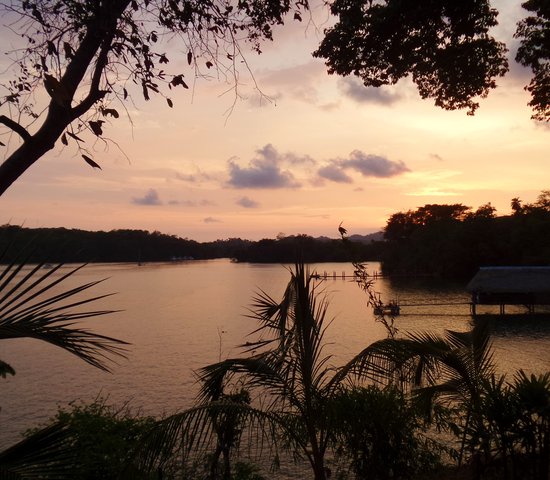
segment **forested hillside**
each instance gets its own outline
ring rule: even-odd
[[[342,261],[376,259],[379,254],[381,242],[365,243],[351,240],[346,242],[324,238],[318,239],[305,235],[281,236],[275,239],[265,239],[254,241],[233,238],[202,243],[185,238],[154,232],[139,230],[87,231],[74,229],[56,228],[29,229],[11,225],[0,226],[0,252],[8,251],[3,260],[4,262],[12,260],[16,252],[21,249],[29,253],[31,262],[146,262],[197,259],[231,258],[238,261],[261,262],[294,263],[300,253],[306,262]]]
[[[521,199],[515,198],[511,201],[513,215],[496,217],[494,208],[489,203],[480,207],[475,211],[461,204],[445,205],[426,205],[413,211],[395,213],[389,218],[385,230],[386,244],[382,252],[383,272],[390,274],[429,274],[450,277],[467,277],[475,273],[480,266],[489,265],[550,265],[550,191],[543,191],[535,203],[522,205]]]
[[[429,275],[459,278],[465,278],[474,274],[480,266],[494,265],[550,265],[550,190],[541,192],[536,202],[523,204],[517,197],[511,200],[513,214],[505,216],[496,216],[495,209],[488,203],[475,210],[459,203],[450,205],[432,204],[391,215],[384,230],[384,241],[353,235],[345,239],[314,238],[304,234],[252,241],[234,238],[201,243],[185,238],[140,230],[89,231],[60,228],[27,229],[19,226],[5,225],[0,227],[0,247],[2,252],[9,246],[16,246],[30,253],[32,262],[144,262],[198,259],[230,258],[245,262],[293,263],[301,255],[305,262],[343,262],[381,260],[383,273],[397,275]],[[12,257],[4,256],[4,261],[9,261]],[[10,248],[8,253],[18,249]]]

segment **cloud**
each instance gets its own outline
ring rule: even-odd
[[[211,176],[206,173],[201,171],[196,172],[198,173],[192,174],[188,174],[176,172],[175,177],[179,180],[186,182],[193,183],[199,183],[202,181],[207,181],[211,180]]]
[[[172,200],[168,202],[171,205],[180,205],[188,207],[194,207],[196,206],[196,202],[189,200],[182,200],[184,201],[176,200]]]
[[[326,78],[326,68],[321,61],[311,61],[286,68],[281,68],[259,72],[258,73],[262,87],[268,90],[274,89],[276,93],[269,93],[268,97],[277,103],[277,101],[287,97],[301,101],[305,103],[314,105],[319,102],[319,79]],[[256,105],[259,105],[258,96],[254,100]]]
[[[237,204],[245,208],[257,208],[259,205],[259,203],[245,196],[237,200]]]
[[[208,224],[211,223],[223,223],[222,221],[213,217],[207,217],[203,219],[203,222]]]
[[[171,205],[179,205],[187,207],[208,206],[213,206],[216,204],[215,203],[209,200],[203,199],[198,202],[190,200],[172,200],[168,202]]]
[[[384,105],[390,105],[401,99],[401,95],[395,93],[395,90],[391,90],[380,87],[367,87],[358,80],[351,77],[338,80],[338,87],[343,94],[349,98],[359,103],[374,103]]]
[[[400,175],[411,170],[401,161],[393,161],[379,155],[366,154],[359,150],[355,150],[350,153],[349,159],[336,159],[330,160],[329,164],[319,169],[317,173],[320,178],[332,181],[338,183],[353,183],[353,178],[347,174],[346,170],[352,170],[357,172],[366,177],[388,178]]]
[[[343,168],[350,168],[357,171],[363,175],[368,177],[387,178],[396,176],[411,170],[401,161],[392,161],[380,156],[368,154],[358,150],[355,150],[351,152],[349,159],[340,162]]]
[[[429,154],[430,158],[434,159],[438,161],[443,161],[443,159],[439,154],[433,153],[431,153]]]
[[[280,188],[297,188],[301,186],[295,179],[293,174],[289,171],[281,168],[282,163],[290,159],[289,154],[285,155],[281,155],[271,144],[267,144],[262,148],[256,151],[256,157],[249,162],[249,166],[244,168],[239,166],[234,160],[229,160],[228,164],[229,172],[229,179],[228,184],[235,188],[277,189]]]
[[[335,163],[333,163],[324,167],[323,167],[318,170],[318,175],[323,178],[337,183],[352,183],[353,181],[351,177],[344,172],[343,168]]]
[[[139,205],[144,205],[151,206],[162,205],[162,202],[159,197],[157,191],[153,189],[149,189],[147,193],[146,193],[144,197],[133,198],[132,203]]]

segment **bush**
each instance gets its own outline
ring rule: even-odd
[[[422,424],[416,408],[397,390],[391,387],[383,389],[373,386],[344,390],[335,400],[333,426],[338,453],[349,461],[350,466],[357,478],[375,480],[412,478],[420,472],[434,468],[439,462],[436,448],[423,434]]]
[[[132,412],[126,405],[119,409],[107,404],[105,399],[97,399],[90,404],[71,403],[68,409],[60,408],[52,421],[52,425],[57,423],[67,426],[71,443],[72,455],[72,465],[67,466],[79,480],[94,480],[100,478],[104,480],[117,479],[125,472],[126,477],[134,479],[145,479],[153,477],[136,470],[130,466],[130,456],[140,441],[153,425],[155,420],[151,417],[142,417]],[[36,429],[27,432],[25,436],[30,437],[40,430]]]

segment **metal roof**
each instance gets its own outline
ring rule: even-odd
[[[466,290],[470,292],[520,293],[532,292],[535,293],[543,292],[547,293],[550,292],[550,267],[546,266],[512,266],[508,267],[481,267],[479,271],[466,286]]]

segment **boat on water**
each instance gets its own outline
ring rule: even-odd
[[[392,301],[386,304],[381,304],[374,307],[374,315],[387,315],[396,316],[400,314],[400,306],[396,301]]]

